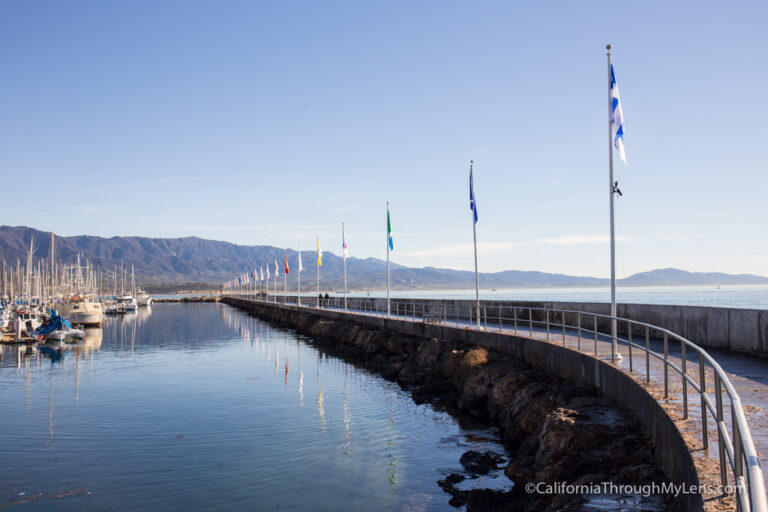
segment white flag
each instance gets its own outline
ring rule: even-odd
[[[622,161],[626,164],[626,159],[623,141],[624,129],[623,114],[618,89],[615,78],[613,66],[611,64],[611,86],[610,91],[612,100],[611,109],[611,126],[614,139],[614,145]]]

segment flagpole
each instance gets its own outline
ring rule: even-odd
[[[611,44],[606,45],[607,53],[608,75],[608,106],[609,120],[608,124],[609,142],[609,186],[610,208],[610,253],[611,291],[611,361],[615,363],[616,355],[617,336],[616,303],[615,253],[614,216],[614,195],[615,191],[613,165],[613,147],[612,110],[613,100],[611,92],[612,75],[611,72],[612,63]]]
[[[297,300],[297,305],[300,306],[300,279],[302,268],[301,264],[300,245],[298,248],[298,260],[299,260],[297,273],[298,279]]]
[[[283,303],[287,305],[287,268],[285,268],[284,271],[284,299]],[[286,263],[287,261],[287,253],[284,253],[284,257]]]
[[[473,226],[474,252],[475,271],[476,289],[476,315],[478,330],[481,326],[480,319],[479,287],[479,277],[478,270],[477,249],[476,224],[476,199],[473,207],[471,210],[472,214]],[[473,176],[472,172],[473,164],[473,160],[470,161],[470,190],[474,196],[473,185]]]
[[[347,252],[345,238],[345,230],[344,223],[342,223],[342,237],[344,246],[343,249],[343,263],[344,285],[344,307],[345,313],[347,310],[347,285],[346,264]]]
[[[318,256],[317,263],[317,281],[318,303],[318,309],[320,306],[320,264],[321,260],[320,259],[320,255],[319,236],[317,236],[317,258]]]
[[[389,238],[390,240],[389,211],[389,201],[387,201],[387,234],[386,238],[387,254],[387,317],[389,317],[391,312],[390,305],[390,290],[391,286],[390,271],[390,245]]]

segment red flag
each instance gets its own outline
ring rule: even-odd
[[[287,257],[287,255],[285,255],[285,273],[288,274],[289,272],[289,267]]]

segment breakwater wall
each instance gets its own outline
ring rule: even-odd
[[[412,351],[415,359],[442,367],[459,350],[453,347],[482,347],[543,371],[554,377],[566,380],[589,389],[633,415],[652,443],[654,463],[662,469],[671,482],[691,488],[700,482],[688,446],[670,416],[648,392],[624,372],[605,362],[559,345],[505,334],[472,330],[443,325],[372,316],[346,314],[340,311],[253,302],[225,297],[222,301],[265,319],[289,325],[310,336],[336,338],[339,344],[361,344],[352,352],[360,352],[366,357],[379,357],[381,374],[407,383],[417,371],[407,364],[401,366],[366,350],[365,343],[387,347],[387,354]],[[579,431],[572,418],[565,417],[577,407],[572,399],[562,403],[551,393],[547,394],[547,385],[536,394],[529,385],[508,396],[508,401],[502,400],[506,386],[515,388],[517,379],[527,371],[522,367],[517,371],[505,370],[496,374],[490,366],[488,372],[476,374],[473,386],[460,388],[458,400],[467,402],[472,407],[486,408],[506,432],[504,421],[513,415],[517,422],[511,431],[526,423],[526,411],[537,411],[537,401],[545,400],[549,407],[556,407],[542,421],[553,428],[561,428],[561,433]],[[541,456],[541,449],[548,441],[549,432],[542,431],[537,435],[526,439],[519,448],[521,457],[533,457],[536,466],[546,463],[547,451]],[[592,453],[578,436],[560,446],[576,458],[564,465],[586,469]],[[704,510],[701,494],[689,494],[679,497],[684,510]],[[509,476],[518,483],[547,476],[539,473],[526,475],[514,469]],[[425,346],[412,340],[436,344],[450,349],[431,357],[429,352],[431,345]],[[637,438],[622,449],[638,452],[647,450]],[[603,448],[611,455],[602,462],[607,468],[618,451],[606,444]],[[526,447],[533,442],[539,451],[526,454]],[[595,409],[589,409],[581,417],[596,417]],[[597,432],[608,432],[604,424]]]
[[[721,349],[768,358],[768,310],[714,307],[643,304],[617,304],[617,317],[624,318],[653,325],[667,329],[702,347]],[[528,318],[527,308],[531,309],[530,314],[534,322],[545,322],[545,313],[536,309],[552,309],[575,312],[566,316],[566,323],[576,325],[576,311],[610,316],[610,303],[526,301],[492,301],[482,300],[481,304],[482,312],[489,326],[497,324],[501,314],[508,325],[512,315],[510,308],[519,308],[521,327]],[[447,306],[449,312],[447,320],[451,321],[457,316],[460,321],[467,321],[475,305],[472,300],[430,299],[391,299],[392,312],[407,315],[414,313],[418,316],[422,307],[432,307]],[[363,302],[374,303],[379,311],[386,310],[386,298],[353,298],[348,299],[349,308],[354,308]],[[610,332],[609,319],[603,319],[598,322],[598,328],[604,332]],[[620,322],[618,326],[620,334],[627,334],[627,325]],[[550,321],[561,322],[560,314],[551,314]],[[642,336],[644,332],[635,325],[633,335]],[[295,301],[295,296],[288,299]]]

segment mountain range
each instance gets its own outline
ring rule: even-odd
[[[295,272],[296,250],[267,246],[246,246],[194,237],[175,238],[117,237],[106,238],[83,235],[63,237],[55,236],[55,260],[67,263],[75,263],[79,254],[82,261],[109,272],[116,268],[135,269],[136,280],[151,290],[166,285],[189,283],[216,287],[237,275],[269,263],[273,279],[275,260],[282,271],[283,257],[287,254],[291,272]],[[745,274],[701,273],[668,268],[635,274],[617,282],[620,286],[768,284],[768,277]],[[609,279],[529,271],[508,270],[494,273],[479,273],[481,288],[590,287],[608,286]],[[413,268],[391,263],[392,287],[398,289],[474,289],[474,272],[436,268]],[[50,259],[51,233],[27,227],[0,226],[0,259],[10,266],[26,263],[30,245],[34,241],[34,260]],[[349,257],[347,261],[348,288],[354,290],[386,288],[386,261],[378,259]],[[321,275],[323,289],[334,290],[343,287],[343,258],[325,250]],[[315,285],[315,251],[302,251],[308,289]],[[290,285],[295,286],[295,281],[291,279]]]

